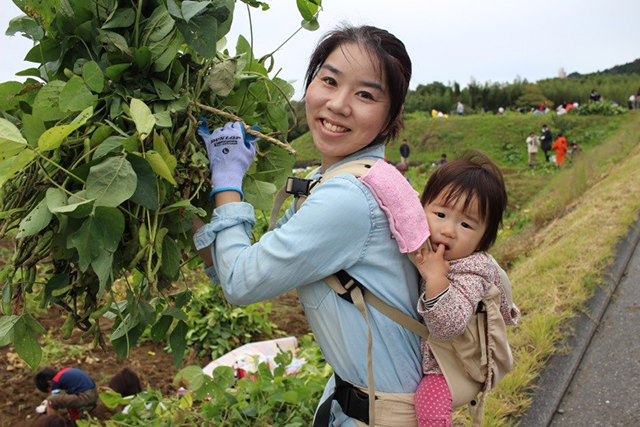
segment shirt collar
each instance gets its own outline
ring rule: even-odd
[[[367,158],[378,159],[384,158],[385,147],[381,144],[377,144],[370,147],[366,147],[354,153],[353,153],[329,167],[325,173],[332,170],[334,168],[351,161]]]

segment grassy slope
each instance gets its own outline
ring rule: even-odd
[[[507,269],[514,285],[514,298],[523,313],[520,325],[509,332],[516,362],[514,371],[501,382],[488,401],[483,425],[492,426],[508,425],[526,410],[534,381],[549,356],[559,349],[563,339],[569,332],[568,323],[579,311],[594,289],[603,279],[606,268],[611,262],[616,244],[636,219],[640,210],[640,170],[637,166],[640,162],[640,114],[634,112],[620,117],[567,117],[561,122],[554,123],[550,117],[512,115],[504,117],[490,116],[476,116],[444,120],[418,119],[408,121],[404,135],[412,145],[411,162],[431,162],[445,151],[452,157],[464,147],[476,147],[487,153],[502,166],[506,177],[511,203],[503,230],[492,252]],[[564,126],[570,139],[579,142],[585,151],[570,167],[560,171],[544,165],[533,171],[527,170],[524,138],[530,130],[538,131],[543,122],[547,122],[556,134],[558,125]],[[410,169],[410,177],[415,188],[421,190],[431,168],[424,165]],[[316,158],[309,137],[305,135],[293,143],[304,159]],[[386,149],[391,160],[397,160],[397,142]],[[456,414],[456,424],[469,422],[463,409]]]
[[[489,400],[486,413],[486,425],[493,426],[509,424],[511,417],[521,415],[528,405],[533,382],[551,354],[560,349],[563,338],[570,333],[567,322],[579,312],[595,287],[603,282],[606,269],[613,259],[616,244],[638,217],[640,210],[640,170],[637,166],[640,162],[640,114],[627,115],[622,127],[603,144],[588,152],[570,168],[554,176],[547,191],[543,192],[511,219],[524,225],[501,239],[496,249],[499,253],[505,247],[521,248],[522,253],[508,271],[514,285],[514,299],[523,313],[520,325],[509,333],[516,361],[514,371],[503,380]]]

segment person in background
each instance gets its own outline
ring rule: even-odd
[[[596,102],[600,101],[601,97],[601,96],[598,91],[594,88],[593,88],[590,93],[589,98],[589,102]]]
[[[401,162],[407,164],[408,166],[408,158],[410,154],[410,147],[405,137],[402,142],[399,149],[401,158]]]
[[[109,388],[118,393],[123,397],[132,396],[142,392],[142,387],[141,382],[137,374],[128,368],[124,368],[112,377],[108,384]]]
[[[538,153],[538,148],[540,145],[540,141],[533,131],[532,131],[526,139],[527,148],[528,156],[528,163],[530,168],[534,168],[535,166]]]
[[[547,124],[543,124],[540,139],[541,145],[546,161],[548,162],[550,161],[549,154],[548,154],[551,149],[553,137],[551,132]]]
[[[58,371],[49,367],[43,369],[37,373],[34,379],[37,388],[41,391],[50,394],[47,398],[47,415],[55,415],[57,410],[67,409],[72,419],[76,420],[81,418],[81,411],[94,409],[98,399],[98,395],[94,381],[83,370],[76,368],[65,368]]]
[[[572,158],[572,159],[582,151],[582,150],[576,142],[573,142],[571,145],[571,150],[570,154]]]
[[[566,160],[566,154],[568,150],[568,144],[567,139],[559,132],[557,140],[553,144],[551,148],[555,150],[556,156],[556,165],[560,166],[564,164]]]
[[[635,100],[636,99],[635,95],[632,94],[629,98],[628,101],[628,109],[631,110],[634,108]]]
[[[396,164],[396,168],[410,183],[410,180],[407,176],[406,178],[406,173],[408,170],[408,166],[406,163],[400,162]]]
[[[640,87],[639,87],[635,96],[635,107],[636,109],[640,108]]]
[[[43,415],[38,417],[32,422],[31,427],[65,427],[75,425],[73,421],[69,421],[61,415],[56,414],[54,415]]]
[[[445,153],[443,153],[440,158],[435,164],[442,165],[448,162],[447,158],[447,154]]]
[[[456,109],[458,115],[460,116],[464,115],[464,105],[459,101],[458,101]]]

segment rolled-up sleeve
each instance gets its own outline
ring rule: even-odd
[[[199,230],[194,237],[195,246],[201,248],[211,245],[214,264],[207,273],[214,280],[218,278],[228,301],[234,304],[247,304],[272,298],[298,286],[316,281],[354,264],[363,256],[372,226],[371,215],[371,203],[364,193],[365,188],[350,176],[338,176],[319,187],[307,200],[296,214],[278,228],[263,235],[259,242],[251,245],[251,229],[255,222],[252,207],[245,203],[230,203],[215,209],[211,223]]]

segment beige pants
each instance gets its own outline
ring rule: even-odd
[[[417,422],[414,404],[414,393],[388,393],[376,392],[375,414],[377,427],[417,427]],[[367,427],[367,424],[357,420],[354,420],[358,427]],[[364,393],[368,393],[368,389],[355,386]]]

